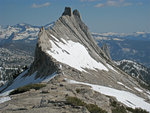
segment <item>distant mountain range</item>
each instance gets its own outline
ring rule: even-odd
[[[18,24],[10,26],[11,25],[9,25],[5,27],[4,27],[0,25],[0,41],[4,40],[19,41],[23,40],[27,42],[29,42],[33,40],[36,40],[38,35],[38,33],[40,30],[41,26],[34,26],[29,24],[23,23],[22,24]],[[150,32],[142,32],[126,33],[121,33],[109,32],[107,33],[92,33],[92,36],[94,36],[96,40],[102,40],[100,41],[107,40],[121,41],[128,40],[136,40],[149,41],[150,39]],[[52,28],[54,26],[55,22],[51,22],[51,23],[45,25],[44,28]]]
[[[126,39],[133,40],[150,40],[150,32],[140,32],[126,33],[118,33],[112,32],[108,32],[106,33],[93,33],[91,34],[95,37],[97,37],[97,39],[102,39],[109,40],[113,39],[116,40],[121,40],[122,38],[122,40]]]
[[[119,60],[126,59],[138,62],[143,64],[149,67],[150,67],[150,51],[149,53],[150,47],[150,32],[137,32],[129,34],[120,33],[122,34],[116,33],[100,33],[102,34],[94,33],[92,34],[97,41],[99,45],[100,46],[101,46],[105,43],[107,44],[110,50],[110,53],[113,60]]]
[[[4,26],[0,26],[0,61],[0,66],[5,67],[18,67],[18,65],[24,66],[22,65],[27,65],[29,66],[33,60],[34,50],[37,42],[38,36],[38,34],[40,30],[41,26],[35,26],[28,24],[17,24],[17,25],[2,27]],[[44,26],[46,29],[49,28],[51,28],[54,24],[54,22],[51,23]]]
[[[35,26],[28,24],[16,24],[18,25],[4,27],[0,26],[0,39],[1,43],[7,42],[7,43],[9,42],[22,41],[26,43],[29,43],[33,41],[37,40],[37,37],[40,30],[41,26]],[[51,23],[44,26],[46,28],[51,28],[54,24],[54,22]]]

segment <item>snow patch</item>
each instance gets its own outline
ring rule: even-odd
[[[59,40],[51,34],[49,35],[54,38],[58,43],[59,41]]]
[[[98,62],[91,57],[86,49],[82,44],[76,42],[70,41],[72,40],[67,41],[63,39],[60,39],[65,43],[59,42],[61,41],[57,42],[55,41],[54,43],[51,39],[50,42],[52,46],[51,50],[47,50],[46,52],[58,61],[68,65],[80,71],[82,71],[86,72],[85,69],[86,68],[94,70],[98,69],[108,71],[108,70],[102,63]]]
[[[148,96],[149,100],[150,98],[150,92],[148,91],[145,92],[147,93],[143,93]]]
[[[0,79],[0,84],[5,84],[5,81],[1,80]]]
[[[120,82],[116,82],[119,84],[130,90],[132,90],[132,89]]]
[[[55,77],[57,73],[55,71],[54,73],[48,76],[41,81],[43,82],[47,82],[54,78]]]
[[[56,76],[56,72],[55,72],[52,74],[46,77],[41,78],[37,78],[36,80],[36,73],[38,72],[34,72],[32,75],[24,77],[24,76],[28,71],[27,69],[26,71],[22,73],[14,80],[12,84],[5,89],[1,95],[0,93],[0,96],[6,96],[7,95],[12,91],[17,88],[30,84],[38,83],[43,82],[47,82],[52,79],[52,78]],[[4,89],[6,87],[5,85]]]
[[[0,100],[0,104],[10,100],[12,99],[8,96],[6,97],[1,97]]]
[[[107,64],[108,68],[109,68],[117,73],[118,73],[111,65]]]
[[[119,82],[116,82],[119,84],[125,86],[123,83]]]
[[[70,83],[75,84],[81,84],[91,86],[92,89],[103,94],[108,96],[112,96],[114,97],[119,101],[129,107],[132,107],[133,109],[137,108],[141,108],[146,110],[150,112],[150,104],[146,102],[143,98],[136,96],[136,95],[126,91],[120,90],[119,90],[112,88],[104,86],[97,85],[81,82],[79,82],[72,80],[65,79]]]
[[[136,87],[133,88],[140,92],[142,92],[144,91]]]
[[[146,91],[149,95],[150,95],[150,91]]]
[[[31,84],[43,82],[47,82],[53,78],[58,74],[55,72],[52,74],[46,77],[40,78],[35,79],[37,71],[36,73],[35,71],[32,75],[24,77],[24,76],[28,71],[27,69],[26,71],[22,73],[15,79],[11,85],[7,87],[7,83],[0,88],[1,92],[4,88],[5,89],[0,95],[0,103],[3,103],[12,99],[8,96],[10,92],[11,92],[15,89],[20,87],[33,83]]]

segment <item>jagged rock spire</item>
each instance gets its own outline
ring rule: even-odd
[[[81,17],[79,12],[76,8],[72,13],[72,9],[69,7],[65,7],[65,9],[62,15],[63,16],[67,15],[70,16],[74,15],[75,16],[81,19]]]
[[[106,45],[108,44],[103,44],[102,48],[101,48],[107,57],[111,60],[110,51],[108,46]]]
[[[100,62],[100,61],[103,62],[105,61],[100,58],[108,59],[104,52],[102,51],[96,43],[94,39],[91,35],[89,31],[87,26],[82,22],[80,14],[78,10],[74,10],[72,13],[72,9],[69,7],[65,7],[65,9],[63,13],[61,18],[58,19],[52,29],[48,29],[48,30],[43,27],[41,28],[37,45],[35,52],[35,56],[34,61],[31,66],[29,72],[28,70],[28,75],[30,75],[34,73],[34,72],[38,70],[37,75],[35,76],[39,77],[51,75],[53,73],[58,71],[59,69],[59,64],[63,64],[62,63],[57,61],[53,56],[48,54],[47,51],[52,49],[52,44],[50,41],[54,42],[55,43],[56,38],[61,42],[59,43],[63,42],[62,39],[66,40],[70,40],[74,42],[78,42],[87,48],[88,51],[89,49],[89,55],[90,53],[91,57]],[[68,36],[69,38],[69,39],[67,38]],[[54,38],[55,36],[55,40]]]
[[[45,30],[44,26],[42,26],[40,30],[40,32]]]
[[[69,7],[65,7],[65,9],[62,15],[62,16],[65,15],[72,16],[72,9]]]
[[[79,12],[76,8],[73,12],[73,16],[74,15],[80,18],[81,19],[80,13]]]

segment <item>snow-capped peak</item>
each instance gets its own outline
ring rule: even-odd
[[[23,23],[19,24],[16,24],[16,25],[4,27],[0,26],[0,39],[4,39],[6,42],[8,38],[10,42],[10,36],[12,40],[13,41],[24,41],[29,42],[34,40],[36,41],[38,37],[38,34],[40,30],[41,26],[34,26],[29,24]],[[54,22],[51,23],[44,26],[47,28],[52,28],[54,24]],[[15,32],[15,36],[13,37],[12,38],[12,34],[14,34]]]

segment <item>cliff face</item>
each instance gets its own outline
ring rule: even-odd
[[[102,49],[107,57],[110,59],[111,59],[110,52],[109,48],[108,48],[107,44],[104,44],[102,47]]]
[[[56,59],[54,59],[45,52],[48,48],[49,50],[51,46],[49,42],[48,32],[43,28],[41,28],[39,35],[39,37],[37,45],[35,50],[35,54],[34,61],[31,66],[28,72],[25,76],[27,76],[33,74],[36,70],[37,72],[37,78],[40,77],[45,77],[52,74],[53,73],[57,71],[58,71],[58,66],[55,60]]]

